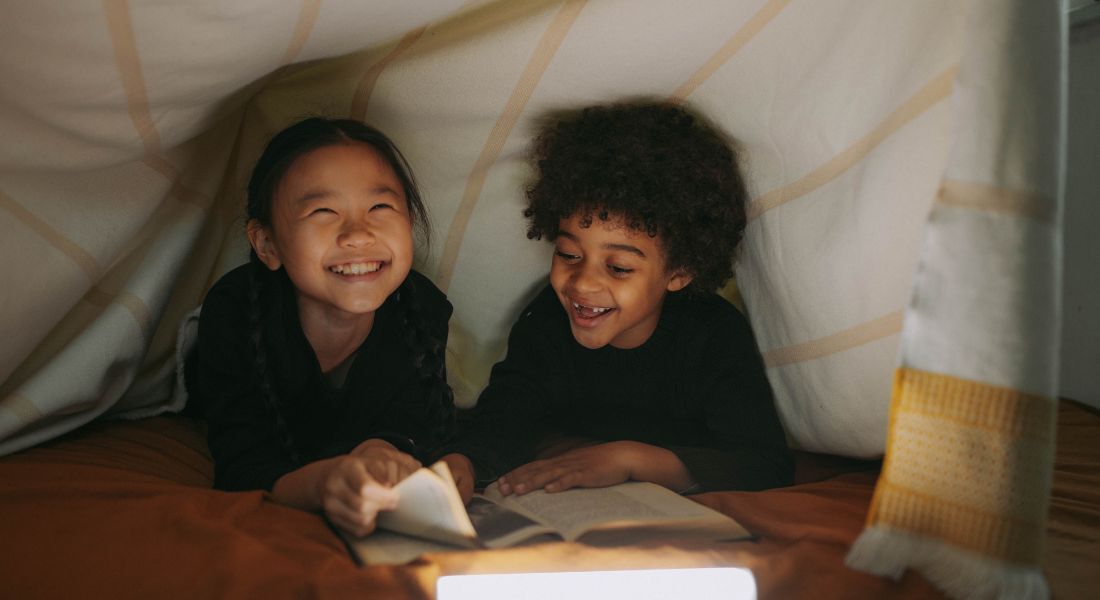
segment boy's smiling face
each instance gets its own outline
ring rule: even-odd
[[[575,214],[560,221],[550,276],[550,282],[570,319],[571,330],[576,341],[587,348],[594,349],[609,345],[622,349],[636,348],[648,340],[656,328],[666,292],[680,290],[691,282],[691,276],[681,272],[669,272],[659,238],[629,228],[622,218],[614,215],[606,222],[594,216],[590,227],[581,227],[582,215]]]

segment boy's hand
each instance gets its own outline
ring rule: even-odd
[[[468,503],[473,493],[475,477],[474,470],[471,461],[464,455],[455,453],[451,453],[444,456],[440,459],[447,464],[454,479],[463,503]]]
[[[503,496],[513,493],[520,495],[539,489],[544,489],[548,492],[557,492],[576,487],[604,487],[631,480],[652,482],[675,491],[688,489],[695,483],[686,467],[676,454],[665,448],[634,441],[617,441],[573,449],[551,458],[532,462],[518,468],[500,478],[497,483]]]
[[[499,489],[503,495],[515,494],[520,495],[543,488],[548,492],[559,492],[575,487],[602,487],[614,485],[631,479],[638,460],[644,459],[646,448],[654,448],[645,444],[628,441],[617,441],[574,449],[552,458],[534,461],[507,473],[498,480]]]

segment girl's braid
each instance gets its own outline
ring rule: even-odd
[[[251,339],[254,349],[255,373],[261,399],[269,410],[273,420],[275,433],[287,455],[294,465],[300,465],[301,461],[285,418],[281,399],[275,387],[271,385],[271,379],[267,363],[266,348],[263,332],[262,317],[263,306],[261,302],[263,282],[266,277],[265,273],[256,274],[266,268],[257,260],[253,260],[249,272],[249,319],[251,330]]]
[[[452,390],[446,380],[444,343],[429,330],[427,320],[423,318],[418,298],[410,278],[406,278],[397,291],[405,341],[413,355],[413,363],[418,375],[429,387],[426,414],[431,423],[432,446],[446,442],[454,432],[455,408]]]

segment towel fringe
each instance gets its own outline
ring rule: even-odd
[[[1045,578],[1038,566],[1027,566],[1004,563],[948,544],[942,540],[914,535],[909,532],[879,525],[866,528],[851,548],[845,562],[850,568],[898,580],[907,568],[913,568],[951,597],[962,600],[995,599],[1048,600],[1051,594]]]

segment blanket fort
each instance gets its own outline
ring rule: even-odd
[[[415,265],[447,293],[455,308],[447,364],[459,400],[472,404],[504,346],[508,326],[539,284],[551,250],[525,239],[521,208],[527,174],[523,155],[533,123],[549,110],[638,95],[692,103],[740,142],[753,199],[749,224],[736,269],[737,287],[761,346],[785,429],[801,449],[866,458],[887,455],[884,477],[852,565],[890,575],[912,566],[958,593],[995,572],[993,592],[1046,591],[1037,567],[1048,492],[1057,365],[1064,19],[1059,3],[1022,0],[789,2],[784,0],[662,2],[621,0],[440,1],[162,2],[154,5],[108,0],[56,10],[51,3],[19,3],[0,24],[0,128],[0,236],[5,251],[0,373],[0,454],[26,449],[104,417],[142,417],[178,409],[186,402],[175,381],[178,325],[217,277],[245,260],[242,227],[244,176],[271,133],[309,113],[363,119],[389,132],[419,172],[437,237]],[[986,525],[961,537],[950,533],[959,521]],[[966,472],[988,473],[991,479],[957,487]],[[1030,489],[1027,497],[1005,495],[1012,488]]]

